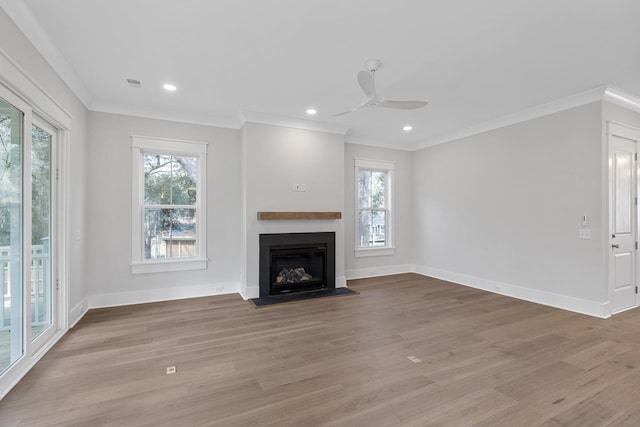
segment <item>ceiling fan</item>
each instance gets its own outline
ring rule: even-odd
[[[358,82],[366,97],[365,101],[350,110],[334,115],[339,116],[347,114],[360,109],[369,108],[376,108],[409,109],[418,109],[427,105],[427,101],[396,100],[386,99],[379,96],[376,92],[374,78],[375,73],[381,65],[381,61],[376,59],[372,59],[365,62],[367,71],[360,71],[357,76]]]

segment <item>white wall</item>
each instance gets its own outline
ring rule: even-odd
[[[246,280],[241,286],[241,293],[246,298],[259,297],[258,268],[259,254],[258,235],[264,233],[310,232],[331,231],[336,232],[336,286],[344,286],[344,237],[343,220],[295,220],[257,221],[257,211],[344,211],[344,135],[248,122],[243,129],[243,166],[239,167],[244,171],[243,182],[245,234],[246,257],[245,262]],[[292,184],[305,184],[306,192],[293,192]]]
[[[605,161],[602,156],[601,106],[598,102],[415,152],[413,167],[414,195],[414,242],[416,270],[424,274],[552,305],[602,316],[605,310],[607,276],[602,208],[603,198],[602,178],[605,171]],[[577,240],[582,214],[588,215],[593,238],[589,240]]]
[[[345,147],[345,213],[344,217],[345,235],[345,266],[347,279],[351,279],[409,272],[413,270],[412,231],[413,215],[412,152],[407,151],[375,147],[348,143]],[[354,256],[356,239],[355,179],[354,158],[390,161],[395,164],[393,188],[393,222],[395,254],[391,255],[358,258]]]
[[[65,236],[68,241],[68,279],[67,283],[69,320],[70,324],[75,323],[86,309],[86,245],[85,222],[86,196],[85,175],[88,111],[25,37],[6,14],[4,10],[0,8],[0,49],[6,58],[25,73],[32,82],[71,117],[71,130],[68,145],[68,163],[62,172],[69,181],[66,203],[67,211],[67,222],[71,235]],[[16,88],[20,96],[23,88],[18,81],[6,81],[5,70],[0,69],[0,81]],[[36,112],[39,107],[35,104]]]
[[[240,279],[241,240],[240,167],[240,132],[236,130],[102,113],[90,112],[90,144],[88,154],[88,185],[90,192],[88,199],[88,287],[91,307],[117,305],[226,293],[237,292]],[[210,260],[206,270],[131,275],[130,271],[131,255],[131,134],[186,140],[209,142],[207,161],[207,254]]]

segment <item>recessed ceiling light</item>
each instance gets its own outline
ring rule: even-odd
[[[412,126],[410,125],[406,125],[403,127],[403,131],[408,132],[412,130]]]
[[[176,86],[171,84],[164,84],[163,87],[165,90],[170,91],[176,91]]]
[[[308,108],[306,111],[307,114],[310,115],[315,115],[317,112],[318,111],[314,108]]]

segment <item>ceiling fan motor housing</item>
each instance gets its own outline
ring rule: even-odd
[[[381,61],[376,59],[369,59],[371,60],[367,60],[365,64],[367,70],[371,72],[375,72],[380,67],[381,63]]]

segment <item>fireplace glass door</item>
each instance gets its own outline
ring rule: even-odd
[[[270,294],[274,295],[292,292],[296,292],[325,289],[327,284],[326,275],[327,249],[322,246],[315,246],[313,247],[300,247],[272,248],[271,252],[270,287],[271,285]]]

